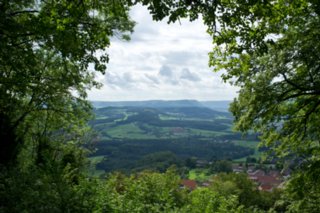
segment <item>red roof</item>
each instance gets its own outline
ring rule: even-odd
[[[197,186],[197,185],[196,181],[187,179],[185,179],[181,181],[181,184],[185,187],[189,188],[190,190],[194,190]]]
[[[257,170],[252,173],[251,174],[251,175],[260,176],[265,175],[265,172],[261,170]]]
[[[272,191],[273,187],[274,186],[266,184],[262,184],[259,186],[259,190],[268,191]]]
[[[271,176],[258,175],[256,176],[258,180],[257,181],[262,184],[279,184],[282,182],[275,177]]]

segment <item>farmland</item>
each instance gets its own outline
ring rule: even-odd
[[[211,109],[207,107],[197,106],[191,106],[187,105],[183,106],[152,107],[146,106],[112,106],[95,109],[96,118],[89,123],[98,134],[98,139],[94,145],[95,150],[91,155],[92,158],[99,159],[97,166],[97,170],[103,170],[108,172],[118,170],[127,172],[145,169],[149,169],[161,171],[173,164],[183,167],[187,159],[192,158],[209,161],[213,159],[226,159],[231,160],[244,159],[248,156],[258,157],[259,153],[257,147],[257,136],[252,134],[244,138],[238,133],[231,131],[233,118],[228,112]]]

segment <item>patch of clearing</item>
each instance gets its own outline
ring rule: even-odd
[[[200,181],[201,182],[206,181],[210,179],[212,175],[209,173],[209,169],[202,169],[196,168],[198,169],[193,169],[189,171],[188,178],[192,180]]]
[[[235,140],[236,141],[231,141],[236,145],[242,146],[244,147],[248,147],[254,149],[254,154],[252,155],[247,156],[242,158],[236,159],[235,158],[234,162],[246,162],[247,157],[253,157],[257,159],[261,158],[263,154],[263,152],[258,151],[259,141],[255,141]]]

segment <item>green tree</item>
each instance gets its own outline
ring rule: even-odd
[[[246,207],[254,206],[256,202],[255,201],[257,198],[258,193],[257,188],[257,186],[250,180],[249,180],[247,175],[243,173],[244,174],[237,174],[233,173],[227,174],[221,173],[214,177],[212,186],[211,187],[213,190],[226,197],[230,196],[231,195],[237,196],[240,204],[244,205]]]
[[[44,145],[40,145],[44,141],[50,140],[63,133],[70,132],[84,125],[90,114],[90,105],[85,101],[87,89],[100,86],[94,79],[94,71],[104,73],[108,59],[105,49],[110,45],[110,36],[117,36],[124,39],[128,39],[128,34],[132,31],[133,23],[128,16],[128,5],[123,1],[31,1],[5,0],[0,2],[0,135],[1,143],[0,164],[7,165],[11,162],[16,160],[17,156],[21,149],[27,142],[40,150]],[[67,136],[71,139],[75,134]]]
[[[216,31],[209,30],[213,37],[216,47],[210,55],[210,63],[217,70],[225,69],[224,79],[239,87],[239,96],[235,99],[230,108],[235,117],[235,129],[245,132],[253,129],[261,134],[262,143],[270,148],[279,157],[285,157],[289,159],[297,159],[297,171],[293,174],[292,183],[288,185],[291,191],[300,191],[299,196],[291,197],[292,205],[298,212],[308,208],[313,212],[319,211],[310,200],[319,197],[320,187],[315,183],[319,182],[319,170],[315,169],[319,165],[320,157],[320,148],[319,144],[320,132],[317,123],[319,119],[320,101],[319,52],[320,22],[319,18],[320,13],[318,1],[306,0],[284,1],[233,1],[224,8],[225,13],[221,13],[217,18],[221,25],[221,29]],[[302,179],[306,180],[304,187],[298,183]]]
[[[90,106],[85,100],[87,89],[99,86],[94,80],[94,71],[104,72],[108,58],[103,51],[110,43],[110,37],[115,35],[127,39],[128,32],[132,31],[133,23],[128,16],[129,6],[138,2],[147,5],[154,19],[160,20],[169,15],[169,23],[188,16],[192,21],[201,14],[210,34],[213,38],[214,48],[210,55],[210,64],[216,70],[224,70],[223,79],[239,87],[239,95],[234,101],[230,108],[235,116],[235,129],[245,132],[253,129],[261,134],[262,142],[271,148],[280,157],[295,157],[298,162],[298,170],[288,186],[288,191],[297,192],[289,196],[291,211],[299,211],[306,209],[319,213],[319,206],[314,203],[320,196],[319,177],[320,148],[319,141],[320,132],[318,127],[320,103],[319,48],[320,30],[319,26],[320,4],[318,0],[255,0],[229,0],[211,1],[207,0],[187,1],[156,0],[118,1],[77,1],[73,0],[49,1],[31,1],[5,0],[0,2],[0,137],[1,141],[0,164],[7,166],[16,160],[19,153],[23,160],[32,159],[40,165],[60,157],[51,150],[55,144],[81,141],[85,131],[85,123],[89,116]],[[59,159],[65,169],[74,159],[69,155],[65,160]]]
[[[100,196],[99,194],[98,212],[174,212],[182,207],[186,200],[186,196],[185,192],[179,188],[180,178],[172,168],[163,173],[145,172],[134,174],[129,177],[119,173],[110,174],[106,182],[102,184],[99,190]]]
[[[305,185],[305,190],[300,190],[300,195],[295,197],[297,205],[292,201],[294,207],[303,202],[305,207],[310,204],[309,208],[318,211],[309,200],[319,196],[320,187],[312,185],[320,176],[316,168],[320,161],[320,131],[318,125],[320,105],[319,47],[320,29],[320,3],[316,0],[272,0],[268,1],[262,0],[233,0],[209,1],[205,0],[193,1],[177,1],[170,3],[164,0],[157,4],[153,4],[148,7],[156,20],[158,11],[160,17],[169,15],[169,21],[175,21],[186,16],[193,20],[201,14],[205,23],[208,27],[208,32],[213,38],[213,51],[209,54],[210,58],[209,65],[213,67],[215,71],[224,71],[222,78],[227,82],[239,87],[239,96],[235,99],[230,108],[235,117],[235,129],[244,132],[252,130],[259,132],[262,143],[267,146],[279,157],[294,158],[298,161],[296,174],[293,175],[292,183],[299,182],[303,176],[305,181],[313,181]],[[301,187],[296,184],[289,184],[292,189]],[[142,1],[146,4],[155,1]]]
[[[271,192],[258,191],[256,184],[248,178],[247,174],[239,174],[233,173],[227,174],[221,173],[213,178],[213,182],[210,188],[220,196],[222,196],[227,199],[231,196],[237,197],[238,203],[247,209],[245,210],[251,212],[249,211],[256,209],[264,210],[265,211],[274,209],[276,205],[276,202],[280,200],[280,196],[282,195],[282,191],[276,189]],[[283,204],[282,206],[278,205],[277,210],[282,210],[287,206]]]
[[[263,143],[273,148],[279,156],[285,156],[293,153],[305,159],[319,160],[319,129],[316,124],[318,119],[320,102],[319,97],[320,79],[318,74],[319,58],[319,28],[320,2],[315,0],[275,0],[267,1],[263,0],[251,1],[246,0],[216,1],[201,0],[197,1],[180,1],[172,2],[164,0],[157,3],[151,0],[145,0],[141,3],[148,5],[155,19],[161,19],[165,16],[169,16],[169,21],[175,21],[181,18],[188,17],[192,20],[196,19],[200,13],[208,29],[208,33],[212,36],[214,49],[210,54],[209,64],[217,71],[224,70],[223,79],[240,88],[239,95],[234,101],[230,109],[235,116],[235,129],[245,132],[251,130],[255,130],[262,134],[261,138]]]
[[[207,188],[199,188],[190,193],[189,197],[189,201],[187,205],[183,208],[182,212],[206,213],[216,212],[219,213],[236,212],[241,213],[239,212],[244,212],[242,206],[238,207],[237,198],[237,197],[232,195],[227,198],[226,198],[211,190]]]
[[[0,165],[1,172],[0,181],[0,212],[92,212],[96,200],[93,194],[96,188],[84,177],[82,169],[85,162],[85,151],[79,148],[79,144],[89,140],[90,134],[86,123],[91,116],[91,106],[86,100],[86,91],[91,88],[101,86],[94,80],[95,72],[104,73],[108,60],[108,56],[105,51],[110,44],[110,37],[115,36],[121,39],[128,39],[134,24],[128,16],[128,4],[124,1],[76,1],[70,0],[36,1],[2,0],[0,4]]]
[[[213,173],[218,173],[223,172],[228,173],[232,172],[232,162],[227,160],[217,160],[219,161],[214,161],[210,166],[210,171]]]

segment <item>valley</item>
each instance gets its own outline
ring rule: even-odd
[[[89,123],[98,134],[97,139],[93,145],[94,151],[91,155],[91,159],[94,159],[98,173],[116,171],[121,171],[127,173],[135,171],[149,170],[164,171],[172,165],[182,168],[186,167],[186,162],[191,159],[202,160],[209,162],[216,160],[225,160],[241,162],[245,162],[247,157],[251,157],[260,158],[260,153],[257,147],[258,142],[257,135],[250,134],[243,138],[240,133],[236,133],[232,131],[232,127],[233,117],[227,111],[227,103],[217,102],[215,110],[213,102],[203,104],[201,102],[185,100],[187,101],[170,101],[128,102],[114,103],[108,102],[103,105],[103,103],[94,104],[96,107],[94,111],[96,118]]]

